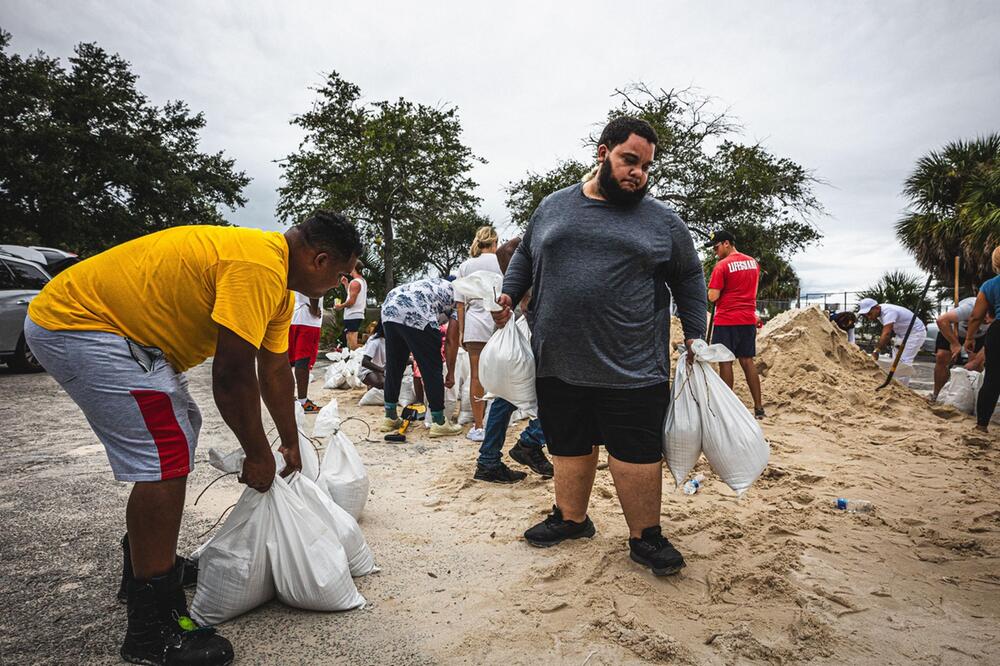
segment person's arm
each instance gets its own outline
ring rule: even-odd
[[[938,330],[949,343],[951,353],[953,361],[958,356],[962,349],[962,343],[958,337],[958,318],[956,310],[949,310],[936,319]]]
[[[704,339],[706,332],[707,295],[703,268],[689,231],[679,217],[672,215],[671,232],[673,248],[671,258],[667,265],[666,282],[676,302],[678,316],[681,320],[684,333],[685,343],[688,349],[688,362],[693,364],[694,356],[690,346],[695,339]]]
[[[316,298],[310,298],[308,307],[310,314],[314,317],[320,317],[322,313],[320,306],[320,299]]]
[[[965,349],[970,353],[974,353],[975,349],[975,336],[984,321],[990,305],[984,293],[980,292],[977,296],[972,314],[969,319],[965,343]]]
[[[445,339],[445,352],[446,370],[445,387],[450,388],[454,387],[455,381],[455,371],[459,342],[458,326],[457,321],[453,319],[449,319]]]
[[[707,300],[712,303],[716,302],[721,294],[721,289],[711,289],[711,288],[707,290]]]
[[[464,302],[460,301],[456,301],[457,318],[458,328],[458,344],[460,345],[464,344],[464,334],[465,322],[466,306]]]
[[[889,344],[893,333],[893,323],[889,323],[884,325],[879,339],[873,352],[873,358],[878,359],[879,352]]]
[[[360,286],[357,281],[351,281],[347,288],[347,298],[343,303],[334,306],[337,309],[344,309],[354,305],[360,292]]]
[[[964,369],[971,371],[982,371],[985,364],[985,348],[970,355],[968,361],[964,367]]]
[[[283,454],[286,464],[283,476],[301,469],[298,429],[295,417],[294,400],[295,391],[294,378],[289,366],[287,353],[274,353],[262,347],[257,354],[257,364],[261,397],[275,424],[281,444],[278,450]]]
[[[384,373],[384,369],[373,362],[372,356],[368,355],[364,355],[361,362],[361,366],[365,368],[374,372],[380,373]]]
[[[252,344],[224,326],[219,326],[216,351],[212,369],[213,392],[216,404],[223,419],[236,436],[246,455],[240,480],[261,493],[266,492],[272,484],[275,474],[275,462],[262,424],[260,408],[261,393],[255,368],[258,351]],[[290,406],[292,402],[291,374],[285,363],[285,370],[289,375],[288,392],[285,398]]]
[[[518,303],[532,286],[533,280],[533,264],[531,250],[533,228],[540,209],[544,205],[544,201],[535,212],[521,241],[511,259],[504,277],[502,292],[497,301],[504,309],[491,313],[497,326],[502,328],[510,319],[513,306]]]

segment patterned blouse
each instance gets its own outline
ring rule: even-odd
[[[430,327],[436,328],[450,319],[457,319],[455,308],[455,296],[451,283],[443,278],[428,278],[400,285],[389,292],[382,306],[381,317],[383,322],[392,322],[418,329]]]

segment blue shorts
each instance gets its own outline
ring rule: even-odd
[[[358,332],[363,322],[363,318],[358,318],[356,319],[344,319],[344,328],[345,332]]]
[[[738,358],[753,358],[756,354],[756,341],[757,329],[754,324],[747,325],[714,325],[712,339],[712,344],[722,344],[731,351]]]
[[[172,368],[159,349],[140,346],[117,335],[96,331],[50,331],[26,318],[24,326],[25,336],[31,350],[42,365],[78,405],[105,449],[115,478],[120,481],[149,482],[187,476],[193,469],[195,449],[202,419],[197,406],[188,391],[186,378]]]

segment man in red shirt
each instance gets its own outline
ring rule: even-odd
[[[708,300],[716,304],[712,342],[724,345],[734,353],[743,370],[754,404],[755,418],[762,419],[765,414],[762,404],[760,381],[754,362],[757,326],[756,298],[760,267],[755,259],[736,250],[734,237],[730,232],[722,230],[714,233],[705,247],[711,247],[719,259],[712,273],[708,287]],[[733,362],[719,363],[719,374],[731,389],[734,382]]]

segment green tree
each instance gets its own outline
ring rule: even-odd
[[[993,274],[990,257],[993,250],[1000,242],[1000,134],[995,133],[969,141],[960,140],[947,144],[941,151],[933,151],[918,160],[916,167],[905,183],[904,194],[910,199],[910,207],[896,226],[897,238],[915,256],[918,266],[952,285],[955,279],[954,257],[960,257],[959,284],[963,296],[975,294],[979,283]]]
[[[741,127],[727,113],[711,111],[711,100],[687,90],[654,90],[642,83],[615,91],[616,106],[609,111],[608,120],[624,115],[642,118],[654,126],[660,139],[649,180],[650,195],[670,204],[691,228],[704,236],[723,227],[736,234],[739,250],[757,258],[766,274],[784,275],[784,285],[798,282],[788,262],[791,255],[822,238],[810,219],[824,211],[811,189],[818,181],[809,171],[789,159],[774,156],[759,144],[745,145],[735,140]],[[514,223],[523,227],[540,201],[552,192],[575,183],[591,173],[592,163],[568,158],[546,174],[532,174],[507,186],[507,203]],[[598,136],[592,134],[583,144],[594,154]]]
[[[489,218],[470,210],[462,210],[421,222],[417,233],[409,233],[399,238],[400,253],[406,256],[423,256],[426,262],[435,268],[440,276],[445,277],[452,273],[469,255],[470,245],[479,227],[491,224]]]
[[[88,255],[150,232],[182,224],[226,224],[219,207],[233,209],[246,203],[241,193],[250,180],[220,153],[208,155],[198,150],[198,132],[206,125],[202,113],[192,114],[183,102],[174,101],[157,108],[136,87],[136,77],[125,60],[92,44],[79,44],[65,70],[57,59],[39,53],[25,58],[8,52],[11,34],[0,31],[0,234],[7,242],[56,246]]]
[[[921,301],[921,297],[926,282],[917,276],[901,271],[891,271],[886,273],[875,283],[857,294],[859,299],[872,298],[881,304],[888,303],[902,306],[916,313],[919,318],[925,322],[930,320],[933,303],[925,296]]]
[[[397,278],[421,272],[429,260],[425,248],[435,240],[423,230],[460,212],[473,209],[480,201],[473,193],[475,184],[467,174],[475,163],[482,161],[461,141],[461,127],[456,108],[437,108],[400,99],[362,104],[360,88],[333,71],[316,91],[318,96],[311,109],[290,121],[307,134],[296,151],[280,162],[284,184],[279,188],[278,217],[287,222],[296,221],[318,206],[340,210],[359,223],[366,238],[379,249],[384,269],[385,290],[393,288]],[[423,238],[424,244],[398,241],[402,238]]]

